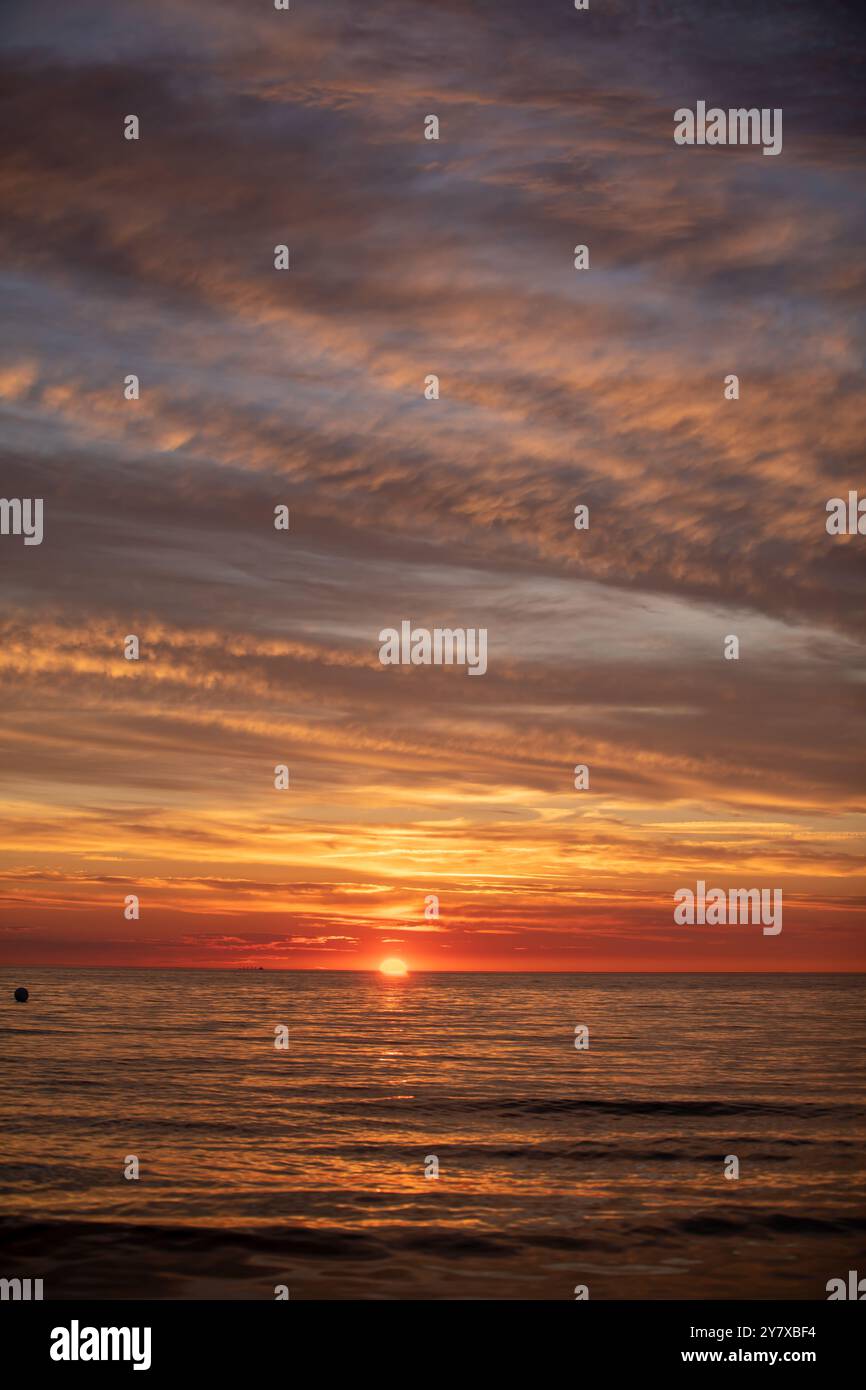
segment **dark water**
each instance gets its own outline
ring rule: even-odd
[[[396,982],[362,973],[246,973],[33,969],[0,975],[0,1124],[0,1276],[43,1277],[46,1297],[272,1297],[279,1283],[295,1298],[573,1298],[575,1284],[587,1284],[591,1298],[826,1298],[825,1283],[855,1267],[866,1274],[864,977],[424,974]],[[590,1026],[590,1050],[574,1049],[575,1024]],[[141,1180],[123,1178],[126,1155],[139,1157]],[[274,1028],[290,1027],[290,1049],[274,1049]],[[32,990],[29,1004],[15,1005],[11,991],[22,982]],[[725,1156],[739,1157],[740,1179],[724,1178]],[[425,1159],[437,1156],[439,1179],[425,1179]]]

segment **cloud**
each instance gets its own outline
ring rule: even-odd
[[[0,166],[5,215],[0,250],[9,336],[0,349],[5,494],[45,499],[44,545],[5,536],[0,662],[4,913],[25,913],[48,951],[95,926],[119,953],[144,950],[144,939],[116,936],[117,895],[126,883],[143,885],[169,962],[189,952],[367,950],[397,929],[422,950],[461,949],[470,963],[514,931],[544,950],[621,948],[646,962],[673,879],[681,873],[776,874],[815,926],[862,890],[864,612],[862,538],[826,536],[825,502],[858,486],[863,433],[862,95],[855,70],[828,60],[860,35],[847,7],[605,5],[587,28],[568,6],[334,4],[279,13],[195,0],[149,7],[86,0],[56,16],[34,1],[10,5],[0,72],[7,149]],[[773,161],[750,149],[682,150],[672,145],[672,112],[700,94],[721,105],[784,106],[785,152]],[[487,626],[491,661],[482,682],[458,670],[383,670],[375,634],[406,617],[421,625]],[[440,927],[423,923],[423,896],[440,887],[452,900]],[[250,924],[288,919],[301,935],[249,942]],[[574,792],[571,768],[591,765],[591,793]],[[141,141],[122,140],[122,117],[140,114]],[[290,764],[291,792],[274,791],[273,766]],[[122,660],[125,634],[141,637],[141,662]],[[721,660],[727,633],[741,637],[740,663]],[[441,141],[422,139],[427,111],[440,114]],[[291,272],[273,270],[273,247],[291,246]],[[291,531],[273,530],[275,505],[291,507]],[[577,243],[591,247],[590,270],[572,269]],[[575,504],[590,506],[590,530],[574,531]],[[727,373],[740,375],[740,400],[723,399]],[[440,400],[423,399],[427,374],[440,376]],[[129,372],[140,376],[141,400],[123,398]],[[232,949],[205,939],[217,918]]]

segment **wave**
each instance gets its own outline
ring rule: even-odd
[[[384,1258],[400,1250],[459,1256],[472,1254],[504,1256],[533,1248],[578,1250],[620,1247],[659,1242],[682,1236],[720,1239],[764,1232],[776,1235],[819,1236],[851,1236],[866,1232],[866,1217],[837,1213],[820,1216],[758,1209],[738,1214],[721,1215],[711,1210],[680,1216],[619,1222],[615,1231],[588,1232],[579,1236],[521,1227],[511,1230],[459,1230],[446,1223],[394,1221],[373,1230],[350,1229],[340,1226],[219,1226],[72,1220],[27,1220],[17,1217],[0,1217],[0,1248],[5,1256],[21,1255],[34,1250],[50,1250],[55,1258],[102,1248],[156,1252],[165,1257],[207,1255],[216,1250],[264,1253],[289,1257],[317,1256],[336,1259],[365,1260]]]
[[[489,1102],[489,1106],[503,1112],[532,1115],[591,1112],[622,1116],[646,1115],[650,1116],[727,1117],[739,1115],[776,1116],[812,1119],[844,1115],[851,1118],[866,1116],[866,1107],[850,1103],[755,1101],[740,1100],[730,1101],[704,1100],[602,1099],[569,1097],[513,1099]],[[483,1102],[472,1102],[472,1109],[486,1108]]]

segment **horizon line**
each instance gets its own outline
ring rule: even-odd
[[[609,970],[595,969],[481,969],[475,968],[447,969],[433,968],[408,969],[408,976],[397,977],[403,979],[416,975],[460,974],[569,975],[668,975],[717,976],[721,975],[816,976],[843,975],[866,976],[866,968],[846,970],[817,970],[801,969],[779,970],[737,969],[732,970],[628,969]],[[52,969],[75,970],[157,970],[167,972],[206,971],[212,973],[267,973],[364,974],[381,975],[379,966],[349,967],[293,967],[123,964],[113,965],[43,964],[2,964],[1,969],[10,971]]]

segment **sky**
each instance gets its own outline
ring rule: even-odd
[[[864,92],[851,56],[864,34],[849,4],[569,3],[293,1],[287,13],[252,0],[77,0],[74,6],[23,0],[2,12],[2,496],[44,498],[43,544],[0,535],[0,958],[15,964],[366,969],[395,954],[413,970],[865,970],[864,536],[826,534],[826,501],[866,487],[864,471]],[[675,145],[673,112],[697,104],[783,109],[783,151]],[[378,633],[405,620],[421,627],[487,628],[489,668],[382,666]],[[676,925],[673,894],[702,880],[710,887],[782,889],[784,927]],[[140,117],[140,140],[122,138],[128,113]],[[124,660],[126,635],[139,636],[140,661]],[[290,270],[274,270],[277,244],[290,247]],[[140,377],[140,400],[123,398],[128,373]],[[290,507],[290,530],[274,529],[277,505]],[[589,246],[589,269],[574,269],[575,245]],[[740,399],[724,399],[727,374],[739,376]],[[423,138],[428,115],[439,116],[439,141]],[[574,529],[575,506],[589,507],[589,529]],[[589,767],[589,788],[574,789],[575,765]],[[723,658],[727,636],[739,637],[739,661]],[[427,375],[439,376],[439,400],[424,398]]]

